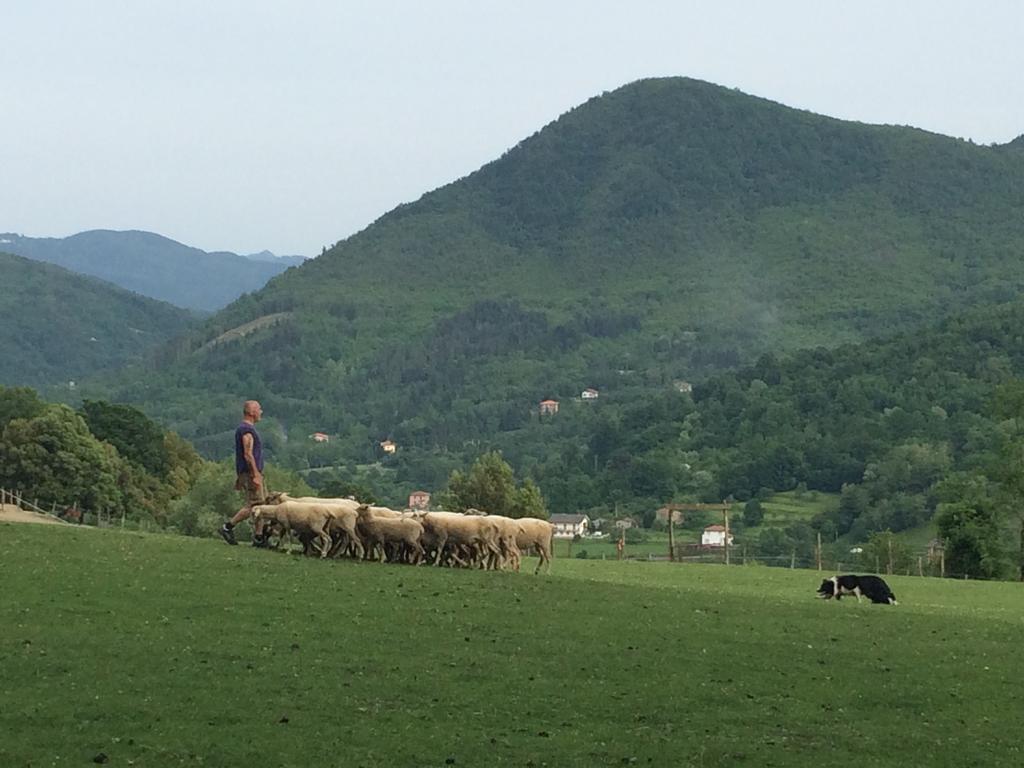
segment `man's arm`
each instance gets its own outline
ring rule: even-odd
[[[249,467],[250,475],[254,484],[258,487],[262,485],[262,476],[257,466],[253,452],[254,439],[251,433],[246,433],[242,435],[242,443],[244,458]]]

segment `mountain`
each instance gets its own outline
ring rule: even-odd
[[[320,430],[341,436],[345,461],[372,461],[376,442],[388,436],[409,450],[471,452],[483,443],[505,445],[530,424],[540,398],[576,399],[584,387],[597,387],[603,401],[638,399],[755,360],[761,353],[852,342],[927,325],[954,312],[1019,299],[1024,283],[1024,155],[909,128],[869,125],[824,117],[700,81],[672,78],[640,81],[587,101],[474,173],[383,216],[364,230],[232,304],[162,353],[159,371],[116,382],[116,396],[144,404],[160,393],[161,412],[200,446],[211,447],[224,403],[244,392],[262,398],[268,415],[279,416],[294,435]]]
[[[302,262],[298,256],[276,257],[268,251],[248,257],[229,252],[206,252],[150,232],[93,230],[62,238],[32,238],[10,233],[0,234],[0,249],[28,258],[53,263],[76,272],[97,277],[143,295],[190,309],[212,311],[223,307],[244,293],[261,288],[269,279]]]
[[[306,261],[306,257],[295,255],[277,255],[267,249],[260,252],[251,254],[245,254],[245,258],[255,261],[266,262],[283,265],[287,267],[298,266]]]
[[[56,266],[0,252],[0,360],[0,385],[38,385],[80,380],[90,374],[119,368],[142,359],[155,348],[186,330],[195,319],[191,313],[166,303],[147,298],[94,278],[83,276]]]

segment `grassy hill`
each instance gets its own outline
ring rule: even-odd
[[[899,607],[815,600],[820,573],[777,569],[558,560],[552,577],[316,561],[177,537],[0,524],[0,573],[9,599],[0,602],[0,658],[3,662],[0,757],[4,764],[88,764],[104,755],[112,764],[447,766],[814,765],[863,768],[909,764],[1003,766],[1017,763],[1020,660],[1019,584],[891,577]]]
[[[52,263],[81,274],[94,276],[142,295],[193,310],[210,311],[219,309],[246,292],[259,289],[272,277],[304,261],[300,256],[277,257],[266,251],[248,257],[229,252],[206,252],[150,232],[91,230],[63,238],[33,238],[10,233],[0,233],[0,249],[35,260]]]
[[[155,401],[186,435],[203,439],[225,393],[254,392],[298,434],[319,430],[346,437],[352,461],[366,461],[376,440],[390,436],[405,446],[459,450],[470,440],[497,439],[524,425],[541,397],[574,398],[588,385],[625,400],[746,362],[765,351],[862,340],[874,334],[924,326],[950,313],[1019,297],[1024,277],[1019,255],[1024,242],[1024,155],[907,128],[868,125],[823,117],[692,79],[643,80],[581,104],[478,171],[392,211],[356,235],[231,305],[162,357],[162,375],[120,381],[116,396],[138,402]],[[264,317],[287,317],[227,345],[208,346],[210,341]]]
[[[141,296],[100,280],[73,273],[59,267],[4,253],[0,253],[0,352],[0,385],[37,385],[79,380],[88,375],[119,368],[144,358],[156,348],[186,330],[195,320],[191,313],[168,304]]]

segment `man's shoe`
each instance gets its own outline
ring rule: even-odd
[[[225,523],[219,530],[219,533],[228,545],[237,545],[237,541],[233,533],[233,530],[228,528]]]
[[[252,541],[252,546],[256,548],[269,548],[269,542],[265,536],[261,537],[254,537]]]

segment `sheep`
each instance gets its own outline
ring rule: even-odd
[[[468,547],[479,557],[500,559],[502,554],[499,545],[499,527],[488,517],[476,517],[441,511],[424,513],[421,518],[424,531],[424,537],[432,548],[436,549],[434,565],[441,565],[442,555],[449,555],[458,564],[468,564],[459,557],[456,549],[459,545]]]
[[[334,557],[345,548],[352,556],[360,559],[364,558],[365,550],[361,537],[358,532],[356,510],[341,506],[329,505],[331,512],[331,517],[327,524],[327,532],[333,542],[327,557]]]
[[[395,545],[396,549],[395,559],[405,556],[414,564],[418,563],[425,553],[420,541],[423,531],[423,524],[411,518],[384,516],[379,515],[369,505],[361,505],[357,511],[357,528],[364,542],[367,559],[372,556],[378,544],[381,548],[381,560],[383,560],[389,544]]]
[[[350,508],[354,510],[362,503],[352,498],[326,498],[305,496],[301,497],[293,497],[285,492],[274,492],[269,494],[265,503],[267,505],[274,505],[285,502],[313,503],[314,504],[328,504]]]
[[[498,515],[492,515],[474,508],[470,508],[466,510],[466,515],[477,516],[485,516],[496,524],[499,534],[498,543],[501,554],[499,558],[492,558],[492,567],[496,568],[502,568],[506,565],[510,565],[518,572],[520,565],[520,553],[517,543],[519,528],[518,521],[509,517]]]
[[[520,550],[527,553],[534,548],[540,559],[535,570],[535,575],[539,573],[543,565],[547,563],[547,572],[550,573],[553,550],[552,543],[554,532],[554,526],[550,522],[534,518],[521,518],[517,520],[519,531],[517,538],[517,545]],[[520,570],[517,564],[516,571]]]
[[[322,557],[326,557],[330,548],[330,538],[326,530],[332,515],[331,506],[292,501],[283,501],[276,504],[258,505],[253,506],[253,521],[258,525],[261,520],[277,524],[281,528],[282,536],[294,534],[302,541],[305,554],[310,554],[311,548],[315,548]]]

